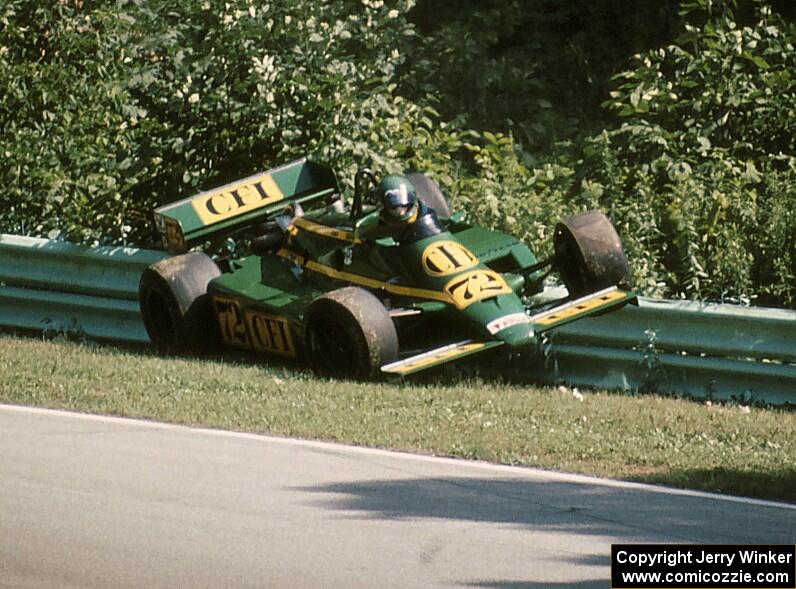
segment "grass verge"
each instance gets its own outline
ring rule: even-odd
[[[238,358],[199,359],[172,357],[64,342],[0,336],[0,402],[142,418],[192,425],[332,441],[497,462],[796,502],[796,413],[782,410],[720,406],[658,396],[630,396],[599,392],[584,392],[581,400],[570,391],[471,379],[445,384],[411,383],[364,383],[324,380],[296,367],[262,365]]]

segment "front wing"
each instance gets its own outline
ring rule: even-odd
[[[533,324],[533,334],[538,334],[588,316],[617,308],[636,301],[636,296],[633,292],[614,286],[554,307],[539,313],[527,316],[526,322]],[[469,339],[453,343],[382,366],[381,372],[405,376],[491,349],[503,345],[503,341],[497,340],[480,341]]]

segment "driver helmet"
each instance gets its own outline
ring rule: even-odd
[[[415,186],[403,176],[390,175],[383,178],[379,184],[377,190],[382,218],[388,223],[402,223],[411,222],[412,218],[417,215],[418,205]]]

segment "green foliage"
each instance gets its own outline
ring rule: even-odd
[[[742,27],[736,22],[734,4],[698,0],[682,3],[683,33],[672,45],[638,54],[618,76],[605,107],[618,118],[618,124],[583,140],[556,144],[544,158],[528,154],[534,143],[526,132],[519,143],[510,136],[484,132],[468,142],[473,164],[452,188],[459,198],[454,203],[467,209],[480,222],[509,231],[549,248],[551,229],[561,216],[585,208],[601,208],[609,214],[623,237],[636,288],[645,294],[786,305],[796,302],[796,197],[793,186],[796,91],[792,77],[796,60],[794,27],[763,3],[754,1]],[[470,40],[447,54],[462,52],[473,63],[486,64],[483,44]],[[483,89],[452,68],[461,91],[486,98]],[[472,34],[495,40],[512,27],[491,27],[484,23]],[[436,42],[463,32],[449,24]],[[503,108],[512,108],[512,95],[498,103]],[[479,18],[492,13],[485,9]]]
[[[114,55],[114,45],[128,23],[115,23],[111,14],[98,10],[89,17],[78,12],[73,5],[58,2],[34,3],[21,1],[6,3],[0,11],[0,83],[6,90],[0,106],[0,152],[3,156],[1,210],[4,231],[43,234],[64,227],[76,228],[95,223],[98,227],[127,226],[131,204],[123,195],[137,182],[128,172],[138,159],[136,144],[142,131],[132,127],[131,120],[137,113],[124,114],[129,98],[119,82],[119,64]],[[106,34],[109,42],[101,39]]]
[[[149,218],[154,207],[306,154],[333,165],[349,190],[356,167],[369,166],[379,173],[418,170],[429,173],[473,220],[517,234],[548,254],[553,226],[564,215],[593,206],[607,211],[623,237],[637,288],[641,293],[793,305],[796,300],[796,206],[794,132],[796,128],[796,33],[792,22],[769,8],[775,5],[793,17],[796,12],[780,1],[639,0],[630,11],[618,0],[576,6],[545,0],[484,1],[416,0],[339,0],[323,3],[276,0],[267,4],[246,0],[121,0],[111,3],[82,0],[6,0],[0,12],[0,138],[0,232],[67,237],[75,241],[156,245]]]
[[[665,293],[689,297],[747,299],[756,295],[766,302],[781,301],[791,305],[796,299],[796,191],[792,188],[796,166],[794,131],[796,124],[796,51],[796,28],[760,4],[757,20],[749,26],[738,27],[725,3],[703,26],[688,25],[676,44],[637,56],[628,70],[617,75],[618,86],[606,105],[625,120],[620,127],[591,139],[586,146],[584,166],[578,171],[605,185],[606,199],[625,228],[630,251],[651,257],[648,268],[635,268],[642,285],[665,284]],[[709,1],[698,4],[715,9]]]
[[[629,55],[670,41],[674,35],[677,3],[671,0],[636,0],[631,11],[624,0],[605,0],[589,3],[569,3],[550,0],[429,0],[418,4],[409,17],[421,28],[417,46],[410,54],[407,74],[404,79],[405,91],[414,96],[440,95],[440,108],[444,116],[465,115],[468,125],[481,130],[506,132],[510,130],[526,150],[538,156],[548,151],[556,140],[601,129],[607,118],[598,107],[607,93],[610,77]]]
[[[312,3],[200,0],[147,2],[123,0],[106,7],[85,2],[52,0],[36,3],[13,0],[4,5],[0,19],[0,84],[9,89],[0,102],[0,148],[5,159],[0,174],[4,186],[0,222],[4,231],[56,235],[84,241],[152,243],[148,219],[152,207],[308,152],[339,166],[344,174],[361,161],[375,161],[379,167],[394,167],[412,142],[416,126],[432,127],[425,110],[395,94],[394,73],[403,60],[404,39],[413,35],[403,16],[412,0]]]
[[[563,217],[576,211],[567,205],[562,195],[573,189],[574,175],[572,169],[566,166],[550,163],[531,168],[527,166],[523,159],[524,152],[511,136],[484,132],[476,141],[466,144],[473,157],[474,167],[473,173],[462,178],[454,189],[458,197],[454,204],[470,213],[474,219],[487,226],[508,232],[538,246],[537,256],[552,255],[552,235],[555,224]]]

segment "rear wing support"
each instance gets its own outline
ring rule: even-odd
[[[334,170],[328,166],[302,158],[287,164],[155,209],[156,226],[163,239],[164,247],[172,254],[183,253],[192,246],[224,234],[230,234],[276,215],[292,204],[305,205],[319,201],[331,202],[340,193]]]

